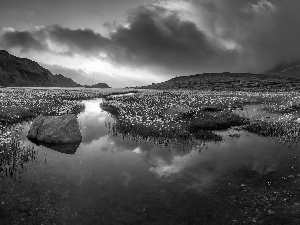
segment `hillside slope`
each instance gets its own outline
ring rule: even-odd
[[[3,50],[0,50],[0,86],[15,87],[25,86],[30,87],[38,86],[45,87],[75,87],[80,86],[70,78],[67,78],[60,74],[58,75],[54,75],[48,70],[44,68],[37,63],[29,59],[16,57]]]
[[[300,78],[300,62],[293,62],[295,63],[283,64],[277,65],[277,66],[271,69],[264,73],[266,74],[282,76],[286,76],[291,77]]]

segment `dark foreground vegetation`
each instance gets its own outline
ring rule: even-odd
[[[21,174],[26,170],[26,164],[30,162],[35,162],[39,163],[37,160],[38,151],[32,147],[28,147],[23,144],[19,141],[19,137],[22,132],[22,125],[12,125],[14,126],[6,127],[0,126],[0,180],[11,179],[15,181],[20,181]]]

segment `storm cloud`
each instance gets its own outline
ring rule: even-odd
[[[203,69],[211,67],[213,62],[228,54],[229,56],[231,53],[217,47],[210,43],[205,33],[198,29],[195,23],[190,21],[181,20],[177,12],[172,12],[160,7],[156,7],[151,9],[142,7],[129,19],[130,27],[120,27],[115,33],[111,34],[111,38],[116,45],[121,49],[120,54],[113,54],[114,61],[135,66],[159,66],[176,70],[186,71],[192,69],[199,69],[201,66]]]
[[[35,40],[31,44],[32,50],[50,51],[54,53],[71,55],[78,54],[90,57],[101,57],[115,64],[133,67],[138,67],[155,68],[184,72],[194,70],[195,72],[200,68],[208,70],[219,60],[218,64],[225,66],[228,63],[226,55],[232,57],[232,52],[221,49],[209,42],[205,33],[198,29],[195,23],[187,20],[181,20],[177,11],[169,11],[162,7],[152,6],[150,7],[140,7],[134,11],[130,17],[126,26],[118,26],[106,37],[89,29],[71,29],[63,27],[59,25],[53,25],[42,27],[26,32],[30,39]],[[7,31],[2,35],[0,45],[5,47],[9,38],[18,35],[19,31]],[[25,50],[30,50],[29,46],[23,46],[26,42],[19,38],[19,42],[15,41],[13,45],[7,47],[19,47]]]
[[[15,31],[12,29],[6,29],[0,39],[0,46],[7,49],[14,48],[18,48],[23,52],[29,51],[30,50],[45,51],[47,48],[38,40],[34,38],[30,32],[26,31]]]
[[[91,29],[72,29],[58,25],[50,25],[24,31],[17,31],[10,29],[3,30],[0,40],[0,46],[5,49],[18,48],[24,51],[46,51],[54,54],[71,55],[78,54],[86,57],[104,60],[116,65],[137,68],[144,68],[172,76],[204,72],[238,71],[245,72],[261,72],[281,63],[286,63],[300,60],[300,30],[298,26],[300,19],[300,15],[297,11],[300,6],[300,2],[295,0],[282,1],[270,0],[200,0],[182,1],[178,0],[178,4],[182,3],[187,7],[182,10],[170,3],[173,1],[154,1],[150,4],[131,10],[127,23],[120,25],[113,25],[108,36],[96,32]]]

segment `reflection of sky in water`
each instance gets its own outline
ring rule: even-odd
[[[295,160],[293,156],[300,156],[296,150],[289,150],[288,146],[280,145],[277,142],[241,131],[241,138],[230,138],[227,131],[218,133],[224,135],[225,141],[218,144],[210,143],[202,150],[163,149],[156,146],[152,143],[138,142],[128,139],[123,140],[122,136],[115,137],[108,134],[108,130],[104,122],[113,120],[107,113],[102,111],[99,106],[101,100],[86,101],[86,110],[78,118],[80,123],[83,141],[74,155],[66,155],[41,146],[37,147],[42,156],[46,155],[47,163],[38,165],[29,165],[22,181],[23,186],[31,187],[33,182],[50,189],[58,189],[62,192],[72,193],[66,198],[69,203],[79,208],[91,208],[99,210],[99,213],[107,213],[99,209],[99,205],[103,204],[107,207],[121,206],[125,208],[138,206],[144,207],[145,202],[160,199],[167,189],[176,190],[176,198],[182,196],[184,192],[197,190],[202,191],[214,186],[220,178],[244,168],[262,174],[285,169],[297,164],[299,157]],[[31,144],[25,137],[29,126],[25,126],[23,137],[25,144]],[[238,176],[232,179],[239,179]]]
[[[275,141],[271,141],[265,138],[258,137],[255,135],[244,132],[241,132],[241,137],[238,139],[233,139],[229,137],[227,132],[219,132],[225,136],[225,141],[220,143],[219,145],[213,144],[209,144],[207,149],[200,151],[194,151],[181,155],[173,155],[172,162],[167,162],[163,157],[157,156],[151,158],[150,162],[153,166],[149,170],[160,178],[169,180],[178,179],[185,177],[191,177],[191,184],[195,186],[205,186],[230,171],[238,170],[242,168],[246,168],[259,174],[266,174],[270,172],[280,170],[284,168],[290,168],[293,162],[292,159],[295,155],[299,156],[299,152],[295,152],[288,150],[287,146],[280,145]]]
[[[101,104],[102,100],[93,100],[89,101],[85,101],[85,111],[81,114],[78,117],[79,122],[81,127],[81,132],[83,139],[82,144],[86,145],[90,143],[95,140],[97,140],[101,137],[107,135],[107,131],[108,130],[104,129],[105,123],[106,118],[107,119],[108,115],[106,112],[102,111],[100,107],[100,102]]]

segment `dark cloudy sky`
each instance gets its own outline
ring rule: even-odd
[[[104,80],[112,86],[128,86],[146,84],[163,81],[175,76],[186,75],[205,72],[220,72],[224,71],[239,72],[262,72],[278,64],[300,61],[300,0],[140,0],[1,0],[0,5],[0,48],[7,50],[14,55],[30,58],[52,68],[60,66],[78,72],[82,71],[83,75]]]

